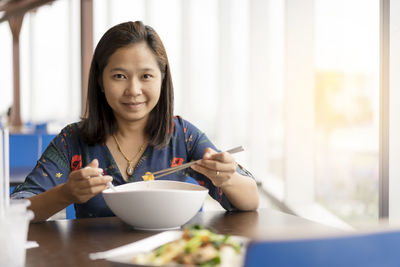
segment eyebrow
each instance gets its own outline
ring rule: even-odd
[[[112,68],[110,71],[112,72],[119,71],[127,72],[127,70],[123,68],[119,67],[114,67],[116,68]],[[144,72],[149,71],[155,71],[155,69],[151,68],[143,68],[138,71],[140,71]]]
[[[117,68],[113,68],[109,71],[113,72],[116,71],[121,71],[126,72],[126,69],[119,67],[115,67]]]

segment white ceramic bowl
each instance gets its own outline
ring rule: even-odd
[[[152,230],[161,230],[178,228],[190,220],[201,208],[208,193],[208,189],[202,186],[189,183],[164,180],[157,180],[153,181],[145,181],[129,183],[114,187],[116,191],[109,189],[103,191],[104,198],[107,204],[114,214],[124,221],[137,229]]]

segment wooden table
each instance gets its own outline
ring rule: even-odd
[[[28,240],[37,241],[40,247],[27,249],[26,263],[26,267],[37,266],[43,267],[48,266],[56,267],[69,266],[111,266],[106,260],[99,260],[93,261],[89,259],[88,254],[93,252],[104,251],[148,237],[159,232],[141,231],[135,230],[116,217],[69,220],[50,221],[39,223],[31,224],[29,229]],[[331,228],[291,215],[274,210],[268,209],[261,209],[255,212],[236,212],[204,211],[197,214],[188,224],[194,224],[199,223],[212,228],[221,233],[225,234],[242,235],[253,239],[270,237],[293,228],[320,231],[330,230]]]

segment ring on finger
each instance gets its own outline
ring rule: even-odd
[[[221,173],[219,171],[216,171],[216,176],[217,176]]]

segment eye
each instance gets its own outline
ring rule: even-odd
[[[143,77],[143,79],[147,80],[153,77],[151,74],[144,74]]]
[[[118,79],[126,79],[126,76],[123,74],[115,74],[114,73],[113,78]]]

